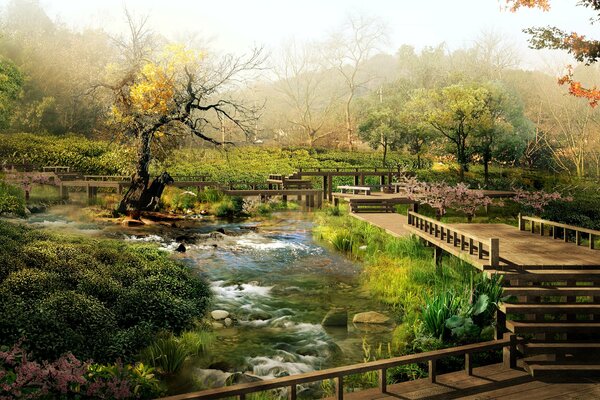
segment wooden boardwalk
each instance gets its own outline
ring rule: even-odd
[[[432,383],[427,379],[405,382],[387,386],[387,393],[382,393],[377,389],[370,389],[358,392],[345,394],[344,399],[352,400],[417,399],[439,400],[454,399],[525,399],[530,400],[553,399],[600,399],[600,378],[578,377],[579,378],[544,379],[534,378],[522,368],[512,369],[505,368],[502,364],[495,364],[489,366],[474,368],[472,376],[466,375],[463,371],[439,375],[436,383]]]
[[[498,337],[507,330],[515,334],[530,337],[530,342],[520,346],[527,370],[533,375],[572,371],[591,372],[600,376],[600,271],[600,250],[595,249],[600,232],[530,217],[519,217],[519,228],[503,224],[446,224],[410,211],[407,217],[396,214],[351,214],[356,218],[366,221],[385,230],[396,237],[414,233],[433,247],[437,266],[441,267],[441,254],[447,252],[462,259],[490,275],[497,274],[503,275],[504,294],[511,297],[498,308],[496,327]]]

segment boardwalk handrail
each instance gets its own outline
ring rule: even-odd
[[[581,243],[581,233],[585,233],[588,235],[589,243],[588,245],[590,249],[594,249],[594,238],[600,238],[600,231],[584,228],[534,217],[518,215],[518,216],[518,224],[519,230],[523,231],[526,230],[525,221],[530,222],[530,232],[533,233],[535,232],[536,223],[539,224],[540,230],[540,235],[544,236],[544,227],[548,226],[552,227],[552,235],[555,239],[558,237],[556,228],[561,228],[563,231],[563,240],[568,243],[568,231],[572,231],[575,232],[575,244],[579,246]]]
[[[396,172],[403,172],[403,168],[399,166],[397,167],[302,167],[298,168],[298,172],[302,173],[303,172],[360,172],[379,172],[383,173]]]
[[[511,334],[507,334],[502,339],[466,345],[433,351],[351,365],[294,375],[269,380],[247,383],[195,392],[167,397],[161,400],[200,400],[219,399],[236,396],[241,400],[245,400],[247,394],[281,388],[289,388],[288,396],[289,400],[296,400],[297,385],[321,381],[334,378],[336,389],[336,399],[343,400],[344,396],[344,376],[374,371],[379,371],[379,388],[383,394],[387,391],[386,373],[389,368],[416,363],[428,363],[429,375],[430,382],[435,382],[437,377],[436,368],[437,360],[445,357],[456,356],[465,356],[465,370],[470,376],[472,372],[472,354],[490,350],[505,349],[505,360],[509,367],[514,368],[516,364],[516,346],[526,341]]]
[[[408,224],[443,241],[450,243],[455,247],[460,247],[460,251],[468,250],[470,255],[477,253],[479,259],[483,259],[485,251],[484,246],[488,247],[487,253],[489,257],[489,261],[491,266],[495,267],[499,266],[500,257],[499,254],[499,238],[483,238],[428,217],[409,210],[408,213]]]

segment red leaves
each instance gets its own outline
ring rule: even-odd
[[[574,96],[587,99],[591,107],[596,107],[600,99],[600,91],[595,86],[591,88],[586,88],[582,86],[581,82],[573,80],[573,68],[570,66],[568,66],[567,74],[557,80],[560,85],[569,85],[568,89],[570,94]]]

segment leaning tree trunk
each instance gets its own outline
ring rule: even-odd
[[[151,149],[152,133],[142,133],[139,137],[136,171],[132,178],[131,184],[117,208],[117,212],[121,214],[127,214],[130,218],[139,219],[141,211],[155,211],[158,207],[158,202],[166,184],[174,182],[169,174],[165,172],[158,177],[149,185],[150,178],[149,171],[149,166],[151,158]]]

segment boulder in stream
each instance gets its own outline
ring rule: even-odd
[[[268,320],[272,318],[272,315],[264,311],[260,310],[255,310],[248,316],[248,320],[250,321],[263,320]]]
[[[387,324],[391,323],[391,319],[385,315],[374,311],[365,312],[359,313],[354,315],[352,323],[375,324]]]
[[[346,309],[340,308],[333,308],[326,314],[321,323],[322,327],[346,327],[348,322],[348,313]]]
[[[211,316],[213,319],[218,321],[223,320],[229,317],[230,315],[230,313],[228,311],[224,310],[215,310],[211,312]]]
[[[182,243],[180,243],[178,247],[174,250],[177,252],[179,252],[183,253],[187,251],[186,246]]]

